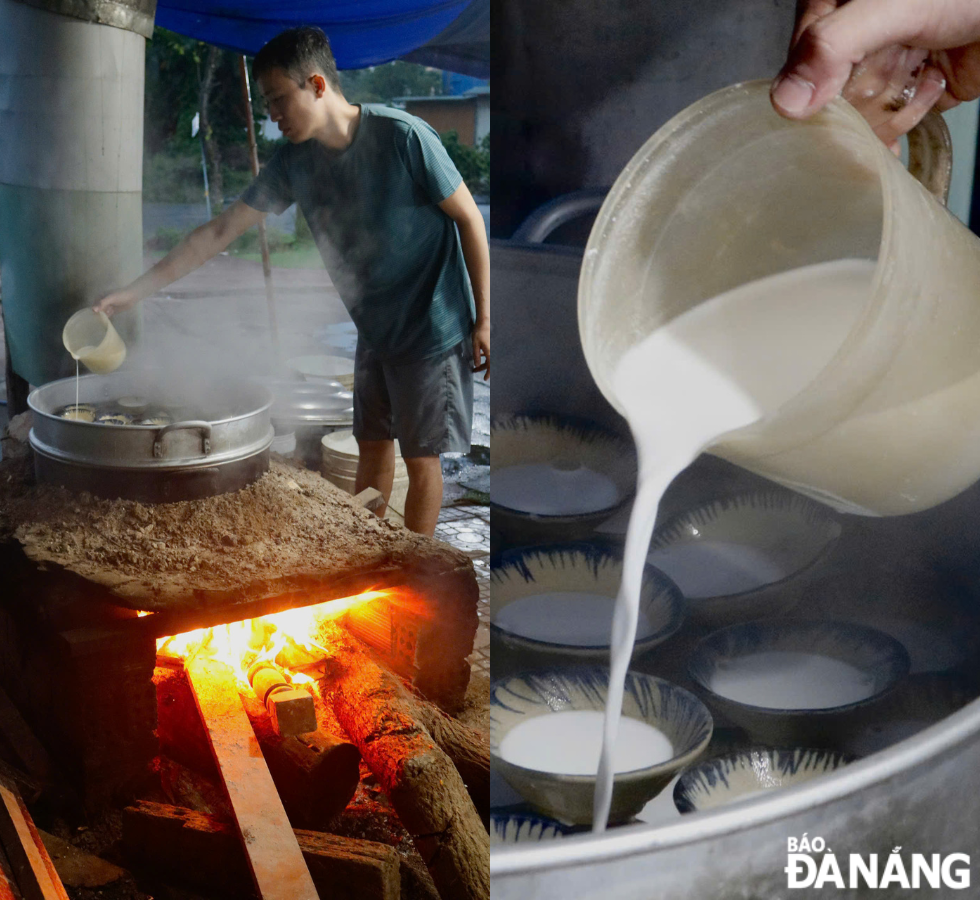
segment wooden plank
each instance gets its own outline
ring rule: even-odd
[[[248,886],[244,858],[231,826],[209,815],[173,806],[140,800],[123,811],[123,844],[128,859],[158,871],[173,871],[176,866],[188,882],[201,888],[240,898]],[[401,895],[401,858],[395,848],[375,842],[297,830],[295,834],[320,896],[332,900],[398,900]]]
[[[228,665],[199,657],[187,664],[187,672],[201,716],[206,726],[213,754],[234,810],[239,831],[255,884],[263,900],[318,900],[317,892],[248,719],[241,704],[233,672]]]
[[[53,863],[45,848],[23,801],[15,789],[0,783],[0,837],[17,881],[25,900],[70,900],[57,874]]]
[[[2,848],[0,848],[0,900],[23,900],[23,896],[20,892],[14,880],[13,873],[8,860],[3,852]]]

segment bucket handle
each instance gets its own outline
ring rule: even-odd
[[[201,420],[188,420],[167,425],[160,428],[154,437],[153,450],[153,457],[158,459],[164,457],[163,440],[166,434],[179,430],[196,430],[200,433],[202,444],[202,452],[205,457],[211,454],[211,440],[212,428],[209,422]]]
[[[933,108],[908,134],[908,170],[943,206],[947,203],[952,172],[952,147],[949,129],[942,115]]]

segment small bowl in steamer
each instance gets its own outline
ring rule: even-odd
[[[501,743],[510,731],[530,719],[570,711],[603,711],[609,684],[609,669],[596,667],[572,667],[512,676],[495,682],[491,690],[490,739],[494,770],[530,804],[551,818],[567,824],[591,824],[596,775],[568,775],[516,765],[501,756]],[[661,763],[615,774],[609,823],[624,823],[638,814],[648,801],[660,793],[680,770],[694,762],[703,753],[711,739],[713,724],[709,711],[695,695],[663,679],[630,670],[627,675],[622,714],[657,728],[672,743],[673,755]]]
[[[806,782],[837,770],[852,761],[853,757],[829,750],[796,748],[790,749],[778,749],[760,747],[737,751],[697,763],[682,774],[674,786],[673,797],[676,808],[682,813],[700,812]]]
[[[612,545],[580,543],[543,545],[505,552],[492,563],[489,601],[491,649],[495,672],[576,664],[608,664],[610,645],[608,634],[594,640],[560,638],[560,633],[570,624],[567,616],[561,613],[563,595],[568,597],[567,608],[574,608],[576,594],[584,593],[609,598],[610,607],[617,595],[622,574],[622,555]],[[643,629],[637,636],[632,655],[635,660],[668,639],[681,628],[684,617],[684,599],[675,585],[661,572],[648,564],[645,568],[640,601]],[[555,613],[554,632],[533,637],[507,619],[508,608],[528,598],[544,594],[559,595],[551,600]]]
[[[687,601],[688,614],[694,623],[713,628],[786,614],[798,605],[843,531],[838,517],[826,507],[788,490],[746,492],[727,498],[710,501],[671,518],[654,533],[647,562],[659,568],[675,581]],[[742,566],[764,565],[765,571],[735,573],[731,589],[725,589],[710,567],[733,566],[733,561],[719,561],[719,553],[743,554]]]
[[[874,715],[875,706],[905,679],[911,666],[906,648],[889,635],[868,627],[846,622],[778,619],[737,624],[714,632],[698,643],[689,661],[688,674],[710,709],[745,730],[754,742],[776,747],[810,747],[838,749],[848,736]],[[794,704],[765,702],[760,692],[767,689],[765,679],[758,679],[753,689],[758,700],[752,702],[719,693],[715,675],[732,671],[738,660],[760,654],[776,654],[774,665],[791,666],[803,655],[843,663],[867,680],[868,692],[862,699],[831,705],[815,705],[801,696]],[[790,668],[773,669],[771,683],[782,692],[794,677]]]
[[[542,414],[498,416],[491,421],[491,528],[497,544],[511,547],[584,540],[589,539],[597,527],[629,502],[635,490],[637,470],[636,455],[631,441],[587,421]],[[580,495],[588,479],[613,487],[607,499],[592,498],[587,508],[576,510],[573,502],[567,511],[535,511],[502,495],[501,484],[502,470],[519,466],[547,466],[552,470],[550,487],[556,499],[563,501],[566,507]],[[540,493],[542,485],[536,482],[534,486]]]

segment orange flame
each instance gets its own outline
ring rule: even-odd
[[[229,665],[242,685],[248,687],[247,670],[255,661],[274,660],[288,640],[313,648],[318,648],[315,638],[323,622],[338,618],[355,608],[388,596],[393,592],[386,590],[369,590],[353,596],[286,610],[266,616],[187,632],[157,639],[157,650],[189,660],[201,654]],[[295,672],[291,677],[293,683],[310,683],[313,679]]]

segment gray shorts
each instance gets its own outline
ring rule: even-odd
[[[398,439],[402,458],[435,456],[447,452],[469,452],[473,414],[472,343],[465,339],[439,356],[420,361],[401,364],[388,364],[379,359],[376,353],[358,344],[355,356],[353,433],[358,440],[372,441]]]

